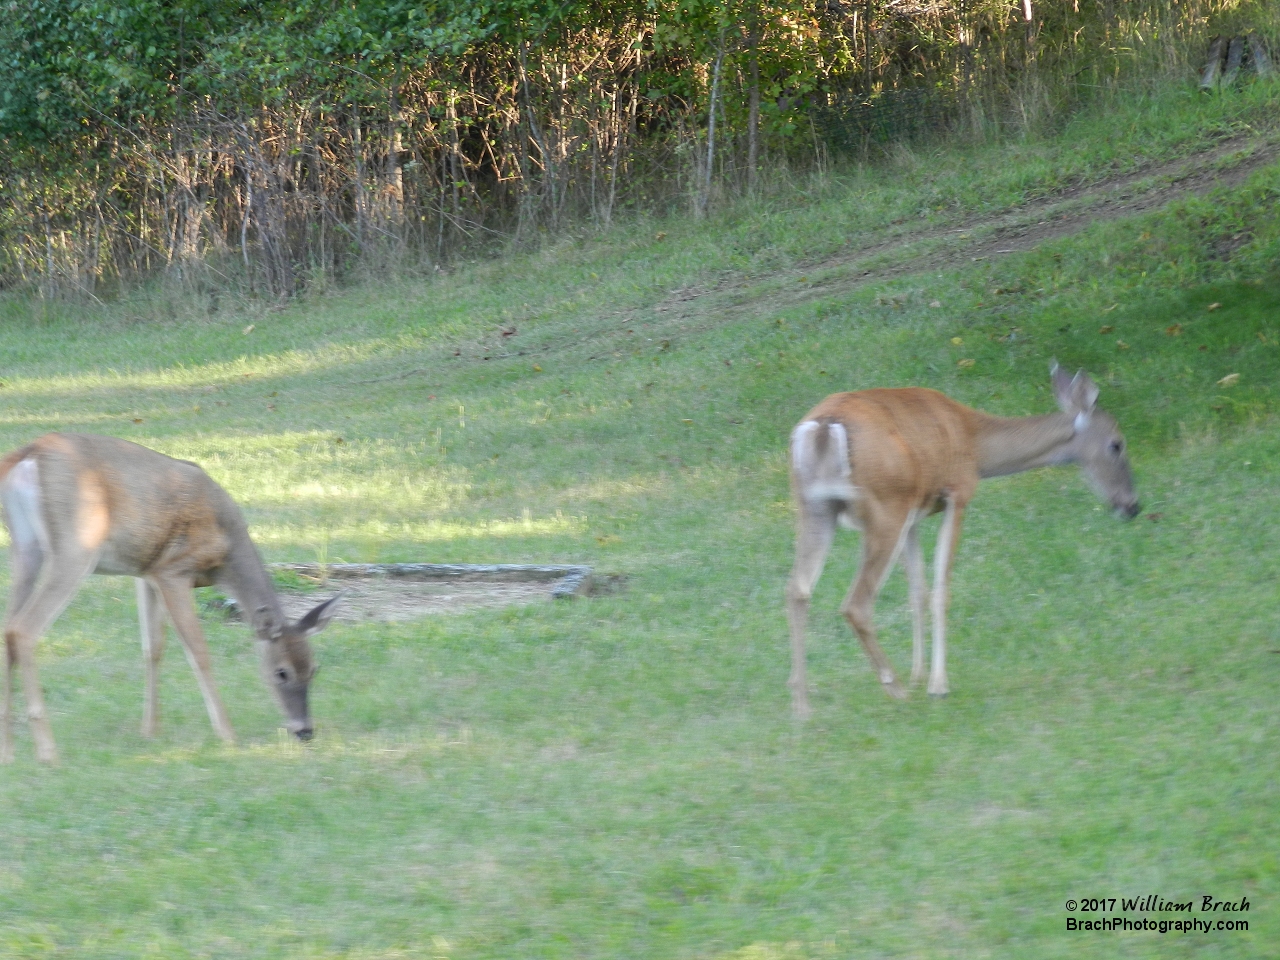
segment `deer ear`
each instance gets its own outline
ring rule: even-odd
[[[1070,388],[1071,380],[1055,359],[1051,366],[1051,380],[1055,398],[1060,408],[1065,412],[1071,412],[1070,399]]]
[[[297,621],[295,628],[305,636],[310,637],[324,629],[328,624],[340,606],[347,592],[343,590],[332,598],[318,605]]]
[[[1096,384],[1083,369],[1080,369],[1071,382],[1071,387],[1080,411],[1088,414],[1094,411],[1100,390]]]
[[[1069,378],[1055,360],[1050,370],[1055,397],[1060,407],[1066,413],[1087,415],[1093,412],[1100,390],[1083,369],[1079,370],[1073,378]]]

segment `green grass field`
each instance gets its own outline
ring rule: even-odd
[[[39,661],[63,765],[38,768],[24,725],[14,766],[0,770],[0,958],[464,958],[1265,957],[1280,943],[1280,838],[1276,826],[1280,645],[1280,166],[1273,162],[1228,188],[1103,222],[1021,253],[858,282],[813,285],[808,265],[904,234],[1209,148],[1227,135],[1274,142],[1275,86],[1210,98],[1170,94],[1077,119],[1055,140],[899,156],[898,165],[835,173],[703,221],[633,222],[609,234],[470,265],[432,282],[384,283],[270,310],[244,308],[208,314],[159,298],[101,308],[0,301],[0,441],[6,450],[52,428],[110,433],[200,462],[242,505],[267,560],[587,563],[626,578],[626,591],[582,600],[387,624],[334,624],[317,640],[316,741],[304,748],[284,738],[244,627],[205,622],[238,746],[215,743],[191,673],[172,638],[162,686],[162,736],[139,737],[143,676],[131,582],[93,577],[42,642]],[[842,534],[814,597],[809,660],[815,718],[801,727],[790,720],[783,590],[793,549],[784,456],[788,430],[825,393],[878,385],[927,384],[994,413],[1052,410],[1047,367],[1053,358],[1091,371],[1128,437],[1145,515],[1128,525],[1112,519],[1072,470],[1049,470],[986,482],[969,512],[957,562],[950,619],[949,698],[889,701],[836,608],[855,570],[856,534]],[[1247,932],[1067,933],[1065,901],[1154,895],[1177,901],[1249,899]],[[884,647],[904,672],[911,637],[904,577],[891,576],[877,609]]]

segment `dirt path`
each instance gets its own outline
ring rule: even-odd
[[[1093,224],[1135,216],[1188,196],[1198,196],[1239,183],[1256,171],[1280,159],[1279,129],[1235,135],[1189,157],[1157,163],[1091,183],[1074,185],[997,213],[962,217],[950,223],[917,228],[899,225],[896,235],[845,250],[833,256],[777,270],[765,277],[729,274],[715,281],[676,289],[651,306],[605,315],[606,322],[594,328],[550,331],[536,343],[504,344],[505,334],[494,333],[450,352],[463,362],[544,357],[565,351],[586,352],[588,360],[615,361],[635,353],[642,340],[644,350],[668,348],[678,339],[750,315],[767,315],[793,305],[842,294],[871,282],[988,260],[1033,249],[1043,243],[1078,233]],[[371,383],[425,374],[431,368],[417,367],[357,383]]]
[[[871,281],[944,268],[1030,250],[1044,242],[1075,234],[1095,223],[1130,217],[1183,198],[1238,184],[1256,171],[1280,159],[1280,139],[1249,134],[1226,139],[1213,148],[1188,158],[1153,165],[1092,184],[1074,186],[992,216],[970,217],[945,226],[908,232],[888,240],[781,272],[764,285],[758,278],[729,278],[712,285],[677,290],[652,308],[662,326],[708,313],[745,307],[761,312],[845,291]]]

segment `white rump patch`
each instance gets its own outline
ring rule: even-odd
[[[9,519],[10,533],[16,545],[23,547],[37,545],[46,552],[49,547],[49,539],[42,515],[38,465],[34,458],[29,457],[18,462],[9,472],[0,488],[0,493]]]
[[[791,438],[792,464],[798,479],[802,496],[807,500],[829,500],[852,501],[858,493],[851,480],[848,439],[845,427],[839,423],[823,423],[811,420],[800,423],[793,431]],[[828,432],[826,448],[819,453],[817,441],[823,428]]]

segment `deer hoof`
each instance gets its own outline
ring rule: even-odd
[[[895,680],[883,684],[886,694],[895,699],[904,700],[908,698],[908,691]]]

